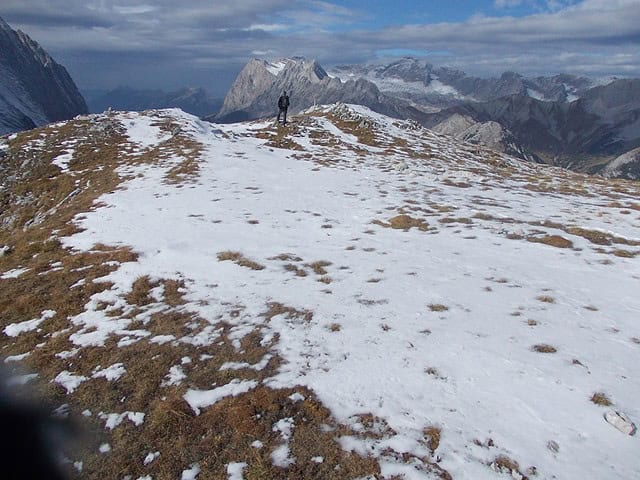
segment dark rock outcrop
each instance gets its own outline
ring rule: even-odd
[[[491,121],[499,123],[512,134],[518,144],[533,157],[541,159],[546,163],[582,171],[594,173],[619,156],[640,146],[640,80],[617,80],[607,85],[596,87],[584,93],[581,98],[573,102],[546,102],[522,95],[513,95],[486,102],[470,102],[430,115],[425,125],[432,128],[455,115],[461,115],[481,123]]]
[[[79,114],[85,114],[88,110],[84,100],[65,68],[54,61],[42,47],[21,31],[15,31],[0,18],[0,134],[33,128],[50,122],[69,119]]]

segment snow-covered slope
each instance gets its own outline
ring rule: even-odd
[[[2,326],[4,351],[65,390],[58,399],[107,427],[106,441],[84,460],[85,475],[100,478],[95,466],[137,457],[118,469],[119,475],[157,475],[169,466],[218,478],[250,472],[255,478],[375,478],[433,479],[568,478],[632,479],[640,477],[639,436],[626,436],[603,419],[607,410],[620,411],[637,423],[640,419],[638,360],[640,353],[640,209],[638,184],[600,179],[525,163],[480,147],[462,144],[408,122],[390,119],[359,106],[332,105],[292,118],[291,127],[275,129],[269,122],[212,125],[176,110],[89,116],[77,137],[65,139],[64,161],[51,178],[67,178],[81,188],[93,157],[80,157],[85,140],[106,131],[120,131],[118,172],[123,182],[75,215],[76,231],[51,230],[73,256],[97,254],[110,247],[129,247],[138,257],[110,264],[112,271],[77,282],[75,290],[93,282],[104,286],[75,314],[11,314]],[[342,449],[376,460],[372,470],[356,474],[316,441],[323,434],[337,441]],[[17,287],[35,266],[8,256],[0,259],[2,291]],[[141,403],[135,393],[104,394],[104,384],[120,393],[127,382],[153,383],[152,398]],[[3,150],[15,155],[15,141],[34,151],[58,128],[31,139],[15,138]],[[322,411],[311,395],[332,413],[315,436],[308,429]],[[153,431],[187,421],[168,445]],[[288,392],[280,406],[265,401],[265,388]],[[227,431],[215,430],[224,417],[234,419],[240,440]],[[179,282],[183,302],[168,301],[169,281]],[[39,273],[83,265],[65,258]],[[144,439],[143,450],[132,450],[127,434]],[[22,228],[16,212],[0,224]],[[176,452],[191,435],[199,447]],[[210,457],[198,457],[205,443],[217,449]],[[236,360],[212,364],[222,350]],[[172,363],[156,371],[157,362],[175,357]],[[140,291],[142,278],[150,285],[145,298]],[[39,215],[43,225],[59,212]],[[305,414],[284,413],[302,407]]]

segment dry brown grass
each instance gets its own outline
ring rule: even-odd
[[[438,222],[444,224],[457,224],[455,223],[470,225],[468,224],[473,224],[473,220],[469,218],[459,217],[458,218],[452,217],[446,217],[439,219]]]
[[[408,231],[412,228],[417,228],[422,231],[428,231],[429,227],[428,223],[422,219],[412,217],[406,214],[401,214],[396,216],[389,219],[388,224],[375,219],[372,223],[386,228],[399,229],[404,231]]]
[[[561,236],[557,235],[547,235],[540,237],[527,237],[528,242],[540,243],[558,248],[573,248],[573,243],[569,240]]]
[[[597,405],[602,406],[610,406],[613,404],[612,402],[607,395],[603,392],[595,392],[590,399],[591,402]]]
[[[442,429],[437,426],[430,426],[425,428],[423,432],[425,439],[427,447],[431,452],[432,454],[436,451],[440,444]]]
[[[186,303],[183,297],[185,290],[185,285],[183,280],[176,280],[170,279],[164,281],[164,302],[168,305],[172,307],[176,307],[182,305]]]
[[[273,257],[270,257],[269,260],[276,260],[292,262],[300,262],[304,260],[300,257],[293,254],[288,253],[284,253]]]
[[[552,304],[555,303],[555,298],[548,295],[541,295],[535,298],[542,303],[548,303]]]
[[[450,308],[445,305],[441,304],[429,304],[428,307],[430,311],[435,312],[442,312],[450,310],[448,309]]]
[[[326,275],[328,272],[325,267],[331,266],[332,264],[331,262],[325,261],[317,261],[312,263],[306,264],[306,266],[312,269],[316,275]]]
[[[352,119],[348,118],[341,118],[340,116],[333,113],[326,114],[326,116],[337,128],[346,133],[356,136],[359,143],[370,146],[379,147],[383,146],[376,136],[371,124],[366,123],[366,120],[356,118]]]
[[[540,353],[556,353],[557,349],[551,345],[547,344],[537,344],[532,347],[533,352],[534,351]]]
[[[291,264],[286,264],[285,263],[284,268],[286,271],[294,273],[296,276],[301,277],[305,277],[307,276],[307,272],[303,269],[294,264],[290,263]]]
[[[442,184],[459,188],[471,188],[472,186],[470,183],[466,182],[460,182],[445,178],[446,179],[442,180]]]
[[[612,253],[614,254],[612,255],[622,258],[633,258],[639,254],[640,252],[633,252],[628,250],[620,249],[615,249]]]
[[[522,480],[528,480],[528,477],[523,474],[520,470],[520,466],[518,462],[512,459],[505,455],[499,455],[490,463],[490,467],[494,470],[501,473],[507,474],[513,477]],[[533,469],[535,473],[535,468],[533,468]]]
[[[246,257],[240,252],[228,251],[218,252],[217,257],[219,261],[231,261],[236,264],[242,267],[249,268],[253,270],[262,270],[266,267]]]
[[[154,300],[150,295],[150,291],[157,286],[159,282],[152,283],[147,275],[136,279],[133,284],[132,289],[125,298],[125,299],[129,305],[144,306],[154,302]]]
[[[300,124],[290,123],[286,128],[278,127],[277,128],[269,127],[259,131],[254,135],[258,138],[267,140],[267,145],[275,148],[298,151],[304,151],[303,147],[294,141],[291,137],[295,136],[300,134]]]
[[[298,310],[292,307],[287,306],[278,302],[272,302],[267,304],[268,310],[262,315],[269,321],[274,317],[280,315],[285,315],[291,319],[300,319],[307,322],[311,321],[313,317],[313,312],[308,310]]]
[[[601,245],[605,245],[620,244],[632,246],[640,246],[640,242],[623,238],[624,237],[618,237],[610,233],[586,229],[579,227],[568,227],[564,230],[570,234],[582,237],[594,244]]]
[[[193,181],[199,176],[199,164],[203,148],[202,144],[196,141],[184,134],[178,133],[169,140],[163,143],[158,149],[158,156],[163,159],[168,159],[172,157],[177,157],[181,159],[180,163],[170,169],[165,176],[165,182],[172,184],[182,184]],[[171,124],[166,122],[161,126],[165,129],[177,129],[177,125]]]

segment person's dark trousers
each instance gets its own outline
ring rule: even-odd
[[[283,114],[283,125],[286,125],[286,123],[287,109],[279,109],[279,111],[277,121],[278,123],[280,120],[281,114]]]

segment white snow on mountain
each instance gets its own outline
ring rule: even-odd
[[[344,82],[361,78],[363,78],[373,83],[384,93],[402,96],[410,95],[419,96],[437,94],[435,95],[449,96],[456,99],[463,100],[475,100],[471,97],[468,97],[460,93],[455,87],[446,84],[439,80],[434,74],[428,84],[418,81],[408,81],[401,78],[390,76],[379,76],[373,71],[365,75],[358,75],[351,72],[333,71],[330,75],[338,78]]]
[[[287,64],[287,62],[283,60],[282,60],[271,63],[272,62],[266,62],[266,69],[271,73],[276,76],[277,76],[283,71]]]
[[[640,245],[640,221],[635,197],[615,191],[616,208],[606,181],[524,163],[495,152],[459,143],[413,124],[378,115],[364,107],[339,105],[319,108],[293,118],[291,128],[276,130],[271,121],[212,126],[178,110],[113,114],[141,151],[164,147],[168,138],[157,127],[169,121],[181,125],[181,132],[202,146],[196,177],[182,185],[162,181],[182,158],[169,156],[160,164],[130,163],[119,170],[128,179],[118,189],[99,198],[94,209],[75,218],[79,232],[62,239],[64,246],[86,252],[96,244],[130,246],[139,256],[101,279],[114,285],[93,297],[85,312],[71,319],[78,348],[112,338],[132,338],[128,320],[99,307],[110,303],[127,312],[123,299],[136,277],[186,279],[185,308],[212,322],[209,345],[220,340],[213,326],[227,305],[242,305],[242,314],[228,319],[237,342],[256,327],[275,345],[272,351],[283,359],[276,374],[263,383],[272,387],[306,386],[313,391],[339,422],[364,430],[357,416],[370,413],[390,426],[386,434],[359,437],[344,435],[338,439],[343,448],[378,458],[384,478],[434,479],[418,459],[429,458],[455,478],[484,479],[511,478],[640,478],[640,437],[625,436],[604,420],[605,409],[589,401],[594,392],[606,392],[632,420],[640,421],[640,384],[637,368],[640,332],[640,257],[616,255],[616,248],[637,252]],[[208,391],[190,389],[184,397],[196,413],[256,387],[257,381],[233,379]],[[310,314],[302,318],[280,313],[265,321],[265,305],[275,301]],[[219,252],[238,252],[263,267],[254,269],[220,259]],[[289,453],[285,430],[281,428],[284,443],[272,454],[285,468],[297,459]],[[428,427],[442,431],[437,451],[431,451],[423,438]],[[81,379],[63,371],[65,389],[75,388]],[[588,232],[600,234],[611,245],[591,244]],[[516,459],[520,467],[508,468],[498,458]],[[135,341],[148,341],[138,329]]]

